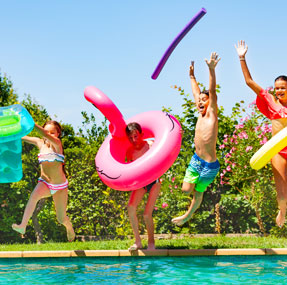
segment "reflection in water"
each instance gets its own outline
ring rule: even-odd
[[[180,284],[198,282],[202,284],[228,283],[237,284],[247,283],[274,284],[276,281],[279,285],[287,282],[287,256],[208,256],[201,257],[195,256],[193,257],[149,257],[111,258],[107,257],[103,258],[68,258],[6,259],[0,259],[0,284],[21,284],[62,284],[66,283],[73,284],[78,284],[81,282],[84,284],[105,283],[118,284],[142,284],[153,283],[160,284],[175,283]]]

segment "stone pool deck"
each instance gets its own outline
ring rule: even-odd
[[[141,257],[148,256],[203,256],[244,255],[287,255],[287,248],[267,248],[265,249],[188,249],[190,250],[182,249],[159,249],[154,251],[142,250],[131,252],[127,250],[80,250],[58,251],[0,251],[0,258],[32,258],[69,257],[122,257],[137,256]]]

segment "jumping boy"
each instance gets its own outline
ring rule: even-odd
[[[146,192],[149,194],[148,199],[143,216],[146,225],[148,236],[148,250],[155,250],[154,231],[154,225],[152,215],[156,200],[159,194],[160,190],[160,184],[158,180],[157,180],[142,188],[132,191],[128,205],[128,212],[130,220],[131,226],[133,230],[135,238],[135,243],[128,249],[131,251],[137,250],[142,248],[142,245],[138,227],[138,221],[136,212],[139,204],[143,198]],[[126,157],[128,162],[134,161],[140,157],[146,152],[148,151],[152,144],[152,142],[143,140],[143,135],[141,127],[138,123],[133,122],[128,124],[126,128],[126,133],[132,146],[127,150]]]
[[[190,75],[192,90],[195,101],[199,114],[196,126],[194,140],[195,148],[195,152],[186,171],[182,187],[182,191],[187,194],[193,193],[193,199],[188,210],[184,215],[172,219],[173,223],[179,226],[191,219],[193,213],[197,210],[201,203],[203,198],[203,194],[209,184],[211,184],[220,169],[219,163],[216,157],[216,144],[218,132],[217,101],[215,68],[220,59],[214,51],[211,55],[210,60],[205,60],[209,69],[209,91],[201,91],[196,81],[194,74],[194,62],[191,63],[189,75]]]

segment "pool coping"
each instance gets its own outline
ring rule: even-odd
[[[287,248],[265,248],[261,249],[251,248],[246,249],[242,248],[243,249],[158,249],[153,251],[149,250],[139,250],[131,252],[127,250],[74,250],[52,251],[0,251],[0,258],[35,258],[68,257],[122,257],[137,256],[141,257],[148,256],[215,256],[238,255],[287,255]]]

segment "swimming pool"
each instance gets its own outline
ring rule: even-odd
[[[0,284],[38,284],[93,284],[97,283],[108,284],[170,284],[174,283],[179,284],[222,284],[226,283],[237,284],[247,283],[248,284],[256,283],[265,284],[286,284],[287,280],[287,256],[204,256],[200,257],[196,256],[182,257],[131,257],[77,258],[18,258],[0,259]]]

